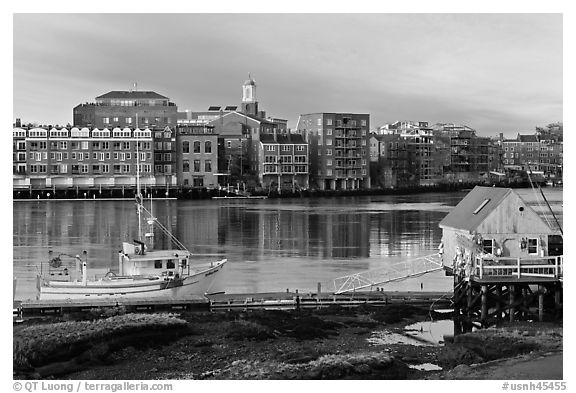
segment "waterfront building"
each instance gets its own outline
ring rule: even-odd
[[[309,146],[310,168],[310,180],[311,186],[322,190],[342,190],[365,189],[370,188],[369,165],[369,114],[335,113],[322,112],[324,113],[300,114],[297,126],[297,132],[302,134]]]
[[[124,128],[163,128],[167,126],[175,126],[177,119],[177,106],[169,98],[152,91],[111,91],[95,98],[95,103],[78,104],[73,110],[73,125],[79,127],[102,128],[113,128],[117,127]]]
[[[448,138],[450,145],[449,167],[445,169],[450,181],[459,181],[476,182],[486,178],[490,170],[497,169],[497,163],[491,162],[492,148],[493,143],[490,138],[477,136],[475,130],[468,126],[449,123],[437,123],[431,127],[437,141],[444,138]]]
[[[82,127],[60,128],[46,128],[37,127],[28,129],[16,127],[13,131],[15,142],[21,144],[23,135],[26,155],[26,167],[23,173],[19,154],[17,163],[18,173],[14,175],[14,188],[40,188],[65,189],[69,188],[92,189],[132,187],[136,185],[137,169],[140,173],[140,179],[143,186],[154,186],[152,132],[149,128],[141,129],[119,128],[107,129]]]
[[[282,134],[274,133],[260,135],[259,142],[255,151],[258,177],[260,184],[264,189],[281,191],[286,190],[295,191],[309,188],[309,172],[308,145],[302,136],[298,134]]]
[[[191,187],[215,189],[219,186],[218,173],[218,136],[215,131],[213,126],[206,121],[196,120],[197,121],[180,122],[176,129],[177,136],[176,138],[177,174],[178,184],[185,187]]]
[[[26,175],[27,168],[26,167],[27,158],[26,145],[26,130],[19,127],[19,125],[13,129],[13,186],[16,188],[25,187],[29,187],[29,179]]]
[[[513,139],[503,139],[501,136],[503,153],[502,158],[505,170],[524,170],[539,174],[552,179],[562,179],[563,157],[563,144],[562,137],[554,134],[541,132],[533,134],[517,134],[517,137]]]
[[[159,129],[153,130],[154,169],[155,183],[158,186],[164,186],[169,187],[178,185],[177,172],[177,138],[176,127],[171,128],[167,126],[163,129]]]
[[[371,152],[370,163],[370,174],[372,187],[391,189],[412,187],[417,185],[417,172],[410,167],[409,162],[409,149],[407,140],[402,137],[398,134],[371,134],[370,141],[370,148]]]
[[[438,168],[435,167],[434,156],[435,149],[432,129],[428,126],[428,122],[420,121],[416,122],[412,121],[397,121],[379,127],[379,133],[382,135],[398,135],[407,142],[409,167],[414,171],[416,185],[424,186],[435,185],[441,180],[442,173],[438,173]]]

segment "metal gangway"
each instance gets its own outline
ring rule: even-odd
[[[438,253],[390,264],[381,268],[360,272],[334,279],[335,294],[341,294],[345,293],[373,287],[395,281],[399,281],[411,277],[413,277],[443,269],[443,264]]]

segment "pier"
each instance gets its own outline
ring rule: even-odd
[[[121,307],[127,312],[185,311],[196,310],[214,310],[279,309],[317,308],[333,306],[342,306],[351,307],[363,305],[370,305],[383,306],[391,304],[408,304],[418,306],[435,306],[439,308],[446,308],[450,306],[450,297],[443,293],[435,292],[373,292],[358,292],[351,294],[315,293],[281,292],[233,294],[220,294],[204,296],[191,296],[185,299],[135,299],[125,298],[94,300],[44,301],[36,300],[14,301],[14,318],[19,320],[23,318],[43,316],[58,316],[74,313],[86,313],[98,309],[106,310]]]
[[[487,327],[505,321],[513,322],[519,320],[536,320],[540,321],[561,319],[563,304],[563,256],[542,258],[489,258],[477,257],[473,260],[471,275],[456,274],[454,278],[454,294],[453,298],[455,321],[455,334],[471,331],[473,327],[480,328]]]

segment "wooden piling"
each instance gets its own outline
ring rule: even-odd
[[[544,296],[545,288],[543,285],[539,285],[538,288],[538,318],[541,323],[544,319]]]
[[[482,285],[481,288],[481,322],[483,326],[487,324],[488,306],[487,301],[488,303],[488,289],[487,285]]]
[[[496,318],[498,323],[501,319],[502,315],[501,316],[502,311],[501,307],[502,297],[502,285],[496,285],[496,294],[497,298],[496,307]]]
[[[510,322],[514,322],[514,315],[515,311],[514,304],[514,285],[510,285],[509,288],[509,320]]]

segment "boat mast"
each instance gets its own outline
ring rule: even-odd
[[[559,222],[550,205],[541,188],[537,181],[536,185],[541,194],[541,195],[545,202],[555,221],[563,237],[563,231],[562,227]],[[530,162],[528,164],[529,171],[528,176],[532,188],[534,188],[531,177],[532,172]]]
[[[136,113],[136,128],[134,131],[136,138],[136,201],[137,205],[138,225],[138,240],[142,242],[141,213],[142,201],[142,197],[140,191],[140,181],[139,154],[138,137],[139,133],[138,122],[138,113]]]

